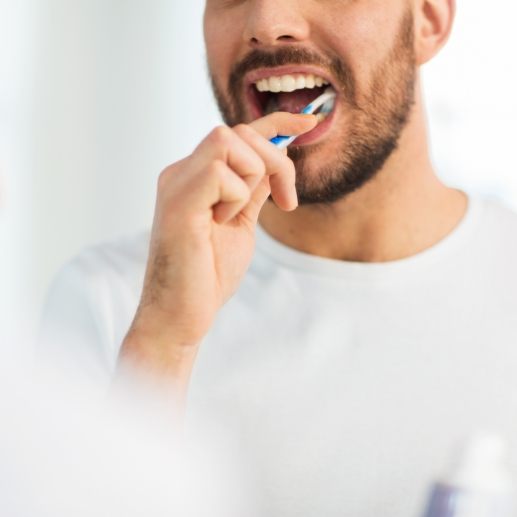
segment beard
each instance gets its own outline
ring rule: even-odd
[[[231,126],[246,122],[247,116],[243,83],[245,74],[257,68],[308,64],[320,66],[329,70],[334,78],[333,84],[348,114],[344,137],[339,142],[337,151],[332,151],[332,159],[325,152],[325,141],[310,145],[296,146],[296,141],[288,149],[288,156],[293,160],[296,170],[296,188],[300,205],[334,203],[360,188],[374,177],[397,148],[402,131],[407,124],[415,101],[416,64],[414,52],[413,13],[409,10],[404,16],[393,45],[384,61],[372,72],[366,94],[359,95],[356,81],[349,66],[342,58],[336,55],[323,57],[305,49],[286,46],[279,48],[275,53],[254,50],[232,68],[227,87],[228,95],[218,85],[211,70],[210,76],[215,97],[225,123]]]

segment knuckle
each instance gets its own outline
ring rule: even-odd
[[[213,129],[208,138],[211,144],[219,146],[223,146],[228,145],[231,139],[232,135],[232,130],[226,126],[221,125]]]
[[[161,191],[165,189],[169,182],[169,179],[171,175],[172,171],[172,166],[165,168],[159,175],[157,181],[157,187],[159,191]]]
[[[181,168],[182,164],[186,163],[186,159],[185,159],[168,166],[164,169],[162,171],[159,175],[157,181],[157,186],[160,191],[166,188],[170,183],[172,178],[178,171]]]
[[[226,164],[221,160],[214,160],[210,165],[207,170],[208,175],[213,179],[218,180],[222,180],[226,173]]]
[[[236,133],[240,135],[244,135],[248,136],[251,135],[251,136],[255,135],[255,132],[253,128],[246,124],[242,123],[240,123],[233,128]]]

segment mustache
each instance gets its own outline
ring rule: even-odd
[[[356,92],[356,84],[350,68],[344,60],[337,56],[331,56],[327,58],[307,49],[290,46],[284,46],[273,52],[268,52],[256,49],[247,54],[243,59],[232,67],[229,77],[227,87],[232,99],[239,99],[242,89],[245,75],[251,71],[261,68],[271,68],[289,65],[313,65],[328,69],[335,81],[333,85],[339,91],[344,94],[346,100],[355,106]]]

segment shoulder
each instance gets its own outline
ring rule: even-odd
[[[61,292],[65,297],[80,296],[95,300],[110,298],[120,299],[135,298],[139,296],[141,290],[147,257],[149,241],[149,232],[143,232],[135,235],[87,247],[63,265],[53,279],[49,292],[50,296],[57,291]]]
[[[59,354],[67,348],[67,354],[82,358],[82,364],[91,363],[93,369],[101,369],[100,365],[110,365],[102,371],[107,371],[113,367],[120,343],[131,322],[137,307],[144,275],[149,237],[149,233],[142,233],[137,235],[89,247],[65,264],[54,278],[48,291],[42,312],[39,341],[45,344],[45,350],[58,349]]]
[[[517,288],[517,270],[514,266],[517,262],[517,213],[503,202],[494,198],[472,199],[475,213],[471,243],[467,248],[468,255],[466,262],[476,267],[475,273],[479,276],[482,270],[486,281],[493,284],[505,284],[512,289]]]
[[[136,235],[98,244],[87,248],[66,263],[55,277],[49,290],[46,302],[57,306],[66,312],[70,307],[81,306],[92,313],[129,318],[136,308],[141,291],[148,252],[149,232],[143,232]]]
[[[146,263],[149,241],[149,232],[143,232],[136,235],[98,244],[85,249],[65,264],[60,272],[70,276],[83,277],[91,281],[114,278],[131,283],[143,272]]]
[[[496,198],[485,198],[479,201],[483,206],[486,221],[490,224],[497,224],[498,227],[502,225],[501,229],[504,230],[509,229],[513,230],[517,229],[517,212],[502,201]]]
[[[517,252],[517,212],[500,200],[493,198],[485,198],[473,201],[478,205],[478,210],[482,216],[480,219],[479,231],[483,233],[486,239],[491,241],[494,245],[498,243],[505,248],[514,248]]]

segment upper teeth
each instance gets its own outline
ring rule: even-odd
[[[255,82],[258,91],[263,92],[271,92],[275,93],[282,92],[291,92],[299,89],[319,87],[330,84],[329,82],[321,77],[310,74],[304,75],[292,75],[276,76],[265,78]]]

